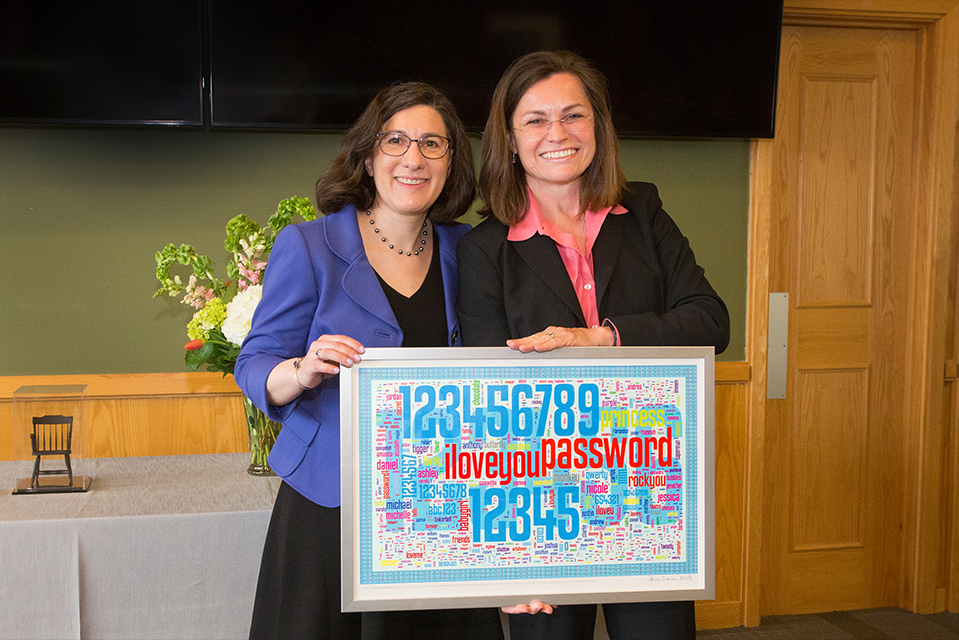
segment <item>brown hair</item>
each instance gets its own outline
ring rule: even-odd
[[[529,205],[525,171],[521,164],[513,162],[510,144],[512,137],[512,118],[520,100],[533,85],[556,74],[567,73],[576,77],[584,88],[593,112],[596,150],[593,160],[581,177],[580,207],[595,210],[618,204],[626,187],[626,179],[619,161],[619,143],[611,120],[606,78],[580,56],[568,51],[543,51],[524,55],[513,62],[500,79],[494,92],[490,114],[484,130],[479,186],[479,194],[485,206],[479,213],[485,216],[492,215],[505,224],[512,225],[520,221]]]
[[[316,183],[316,208],[325,214],[334,213],[350,203],[361,209],[371,208],[377,192],[373,179],[366,171],[365,161],[372,156],[377,144],[376,134],[381,132],[385,123],[397,113],[414,106],[425,105],[435,109],[442,117],[451,145],[450,171],[443,189],[428,213],[430,218],[436,224],[449,224],[466,212],[475,198],[476,183],[470,143],[466,131],[451,102],[436,88],[421,82],[407,82],[392,85],[380,91],[369,104],[363,113],[344,135],[339,154],[325,174]]]

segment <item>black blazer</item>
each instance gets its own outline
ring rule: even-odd
[[[623,346],[714,346],[718,354],[727,347],[730,332],[729,317],[725,304],[706,280],[703,269],[697,265],[688,241],[664,210],[655,185],[637,182],[631,183],[622,203],[629,213],[607,216],[593,248],[596,293],[600,320],[608,319],[616,325]],[[490,217],[460,239],[457,247],[460,282],[457,310],[464,346],[505,346],[506,339],[526,337],[549,326],[586,327],[585,320],[564,264],[552,238],[536,234],[522,242],[507,241],[508,227]]]

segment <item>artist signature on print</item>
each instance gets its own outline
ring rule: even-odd
[[[649,576],[649,581],[655,583],[682,582],[690,582],[694,577],[690,575],[657,575],[653,576]]]

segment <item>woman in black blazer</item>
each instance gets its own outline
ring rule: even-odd
[[[611,121],[604,77],[580,57],[568,52],[536,52],[517,59],[498,83],[484,134],[479,190],[487,219],[458,242],[460,289],[457,307],[464,346],[507,346],[520,351],[546,351],[565,346],[682,345],[714,346],[719,353],[729,344],[729,312],[696,263],[688,241],[665,212],[655,187],[647,183],[627,183],[620,165],[618,142]],[[604,604],[608,632],[611,638],[690,639],[696,637],[693,602]],[[596,609],[593,605],[552,606],[535,601],[505,609],[509,613],[544,613],[549,615],[510,615],[511,638],[577,639],[592,638]]]

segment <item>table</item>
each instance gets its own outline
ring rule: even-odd
[[[0,462],[0,639],[62,638],[107,639],[220,639],[248,637],[259,562],[279,479],[248,476],[249,454],[94,459],[83,460],[83,474],[94,478],[89,493],[12,495],[16,478],[23,475],[24,463]]]

